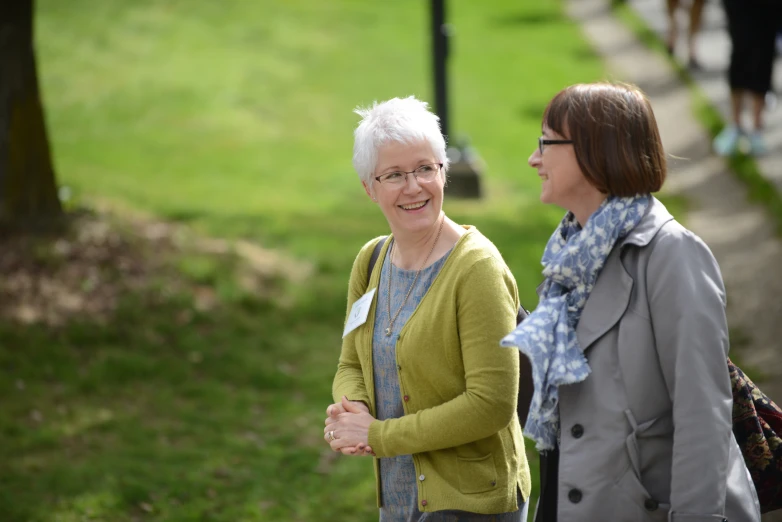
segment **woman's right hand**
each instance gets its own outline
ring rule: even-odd
[[[370,456],[374,454],[371,447],[362,443],[357,446],[341,448],[342,454],[352,456]],[[325,421],[326,426],[336,421],[339,415],[347,412],[342,404],[343,403],[335,403],[326,408],[327,417]],[[357,408],[369,413],[369,408],[363,401],[349,401]]]

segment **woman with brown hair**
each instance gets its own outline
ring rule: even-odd
[[[711,522],[760,520],[756,493],[732,430],[732,392],[726,359],[729,347],[723,283],[717,262],[702,240],[679,224],[652,194],[660,190],[666,177],[665,155],[653,111],[644,93],[634,86],[600,83],[570,86],[556,95],[545,110],[541,136],[529,162],[542,179],[541,202],[561,206],[568,211],[549,241],[542,258],[544,281],[538,290],[541,303],[519,327],[503,339],[502,344],[519,348],[532,362],[535,390],[524,431],[541,453],[541,493],[535,521],[614,520]]]

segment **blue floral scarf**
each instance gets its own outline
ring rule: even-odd
[[[591,371],[578,343],[576,329],[584,306],[607,258],[617,241],[627,235],[642,219],[650,202],[650,195],[622,198],[609,196],[581,229],[572,212],[568,212],[549,240],[542,258],[544,282],[538,307],[512,332],[502,339],[501,346],[516,347],[530,359],[533,373],[534,393],[524,429],[526,435],[534,440],[539,451],[552,450],[557,444],[559,429],[558,386],[584,381]]]

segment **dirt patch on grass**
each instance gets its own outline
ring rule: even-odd
[[[186,293],[192,295],[195,307],[204,311],[218,305],[219,297],[214,287],[212,274],[202,280],[180,269],[182,258],[208,260],[208,270],[234,279],[238,288],[254,295],[281,298],[286,281],[302,281],[312,273],[312,266],[245,240],[233,241],[199,236],[184,225],[157,220],[144,216],[99,208],[91,211],[82,210],[68,215],[59,233],[34,234],[6,233],[0,239],[0,318],[27,324],[62,325],[77,317],[103,322],[110,317],[123,296],[129,293],[165,294]]]

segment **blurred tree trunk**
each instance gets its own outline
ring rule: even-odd
[[[33,0],[0,0],[0,223],[24,224],[58,216],[63,212],[58,195],[38,83],[33,43],[33,21],[34,9]]]

